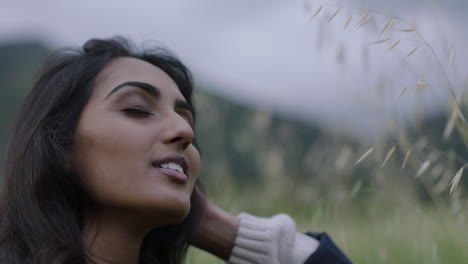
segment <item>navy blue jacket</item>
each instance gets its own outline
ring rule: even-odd
[[[344,254],[333,242],[330,238],[326,233],[307,233],[307,235],[311,236],[319,241],[319,245],[318,247],[305,262],[304,264],[350,264],[352,263]]]

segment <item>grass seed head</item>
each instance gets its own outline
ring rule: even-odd
[[[445,53],[446,57],[452,50],[454,46],[454,43],[452,43],[452,45],[451,43],[447,49],[446,49]]]
[[[352,15],[350,16],[349,17],[346,22],[344,28],[345,29],[349,26],[352,20]]]
[[[453,51],[450,56],[449,61],[449,65],[453,65],[453,64],[455,57],[455,52]]]
[[[425,80],[423,76],[415,83],[414,87],[415,86],[416,91],[418,91],[423,89],[427,87],[428,85],[425,81]]]
[[[311,21],[322,11],[323,7],[323,5],[318,8],[318,9],[309,20],[310,21]]]
[[[408,150],[405,155],[405,157],[401,167],[401,170],[404,170],[409,159],[411,154],[411,150]]]
[[[418,170],[416,174],[416,178],[418,178],[427,171],[427,170],[430,166],[431,164],[431,160],[426,160],[426,161],[422,163],[422,164]]]
[[[388,41],[392,38],[387,38],[383,39],[376,41],[370,44],[380,44]]]
[[[400,42],[400,40],[397,41],[391,45],[387,51],[389,51],[396,47]]]
[[[418,45],[408,53],[406,57],[408,57],[415,53],[418,49],[420,46],[421,45]]]
[[[393,26],[394,20],[393,22],[393,18],[390,18],[386,23],[384,27],[379,34],[379,36],[383,35],[386,31],[390,30]]]
[[[459,183],[464,171],[464,167],[463,165],[455,175],[451,182],[451,185],[449,194],[451,195],[458,185],[458,183]]]
[[[407,91],[407,87],[404,87],[400,92],[397,98],[395,98],[394,102],[392,103],[394,103]]]
[[[450,136],[452,133],[455,126],[455,122],[458,115],[457,114],[457,108],[455,107],[452,111],[451,115],[444,129],[443,136],[443,140],[447,140]]]
[[[341,9],[342,8],[338,8],[331,16],[328,21],[329,24],[337,15]]]
[[[381,168],[382,168],[386,165],[388,161],[391,157],[395,151],[396,150],[396,146],[393,146],[388,152],[381,166]]]
[[[356,165],[360,163],[373,152],[374,148],[375,147],[372,147],[366,151],[355,163],[354,165]]]

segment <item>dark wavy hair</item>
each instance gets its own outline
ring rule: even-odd
[[[91,96],[97,75],[109,62],[119,57],[131,57],[143,60],[160,68],[172,78],[189,104],[192,105],[192,79],[189,71],[183,64],[166,50],[159,47],[149,49],[137,50],[131,42],[122,37],[116,37],[109,39],[90,39],[81,48],[62,50],[50,57],[42,73],[25,100],[7,143],[3,189],[0,199],[0,263],[18,264],[31,263],[38,264],[93,263],[83,243],[82,232],[85,219],[85,211],[95,205],[93,195],[86,187],[81,172],[71,169],[67,165],[71,158],[72,142],[81,112]],[[179,224],[154,229],[145,236],[140,252],[139,264],[157,263],[172,264],[181,263],[187,250],[189,237],[198,223],[200,212],[203,208],[202,199],[194,192],[191,198],[191,208],[187,217]]]

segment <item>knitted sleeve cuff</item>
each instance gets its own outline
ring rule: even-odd
[[[270,218],[262,218],[253,216],[246,213],[242,213],[238,216],[240,219],[240,223],[231,256],[227,262],[231,264],[261,264],[265,263],[278,264],[303,264],[308,257],[317,249],[319,242],[313,238],[296,232],[295,222],[288,215],[282,214],[277,215]]]

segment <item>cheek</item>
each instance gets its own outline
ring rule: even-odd
[[[112,192],[116,193],[124,191],[131,187],[135,179],[134,175],[140,175],[144,174],[147,168],[146,159],[147,148],[152,145],[145,141],[144,135],[138,135],[138,131],[131,127],[125,126],[117,120],[106,119],[100,118],[105,121],[86,119],[87,123],[80,123],[77,129],[74,142],[74,154],[77,161],[79,170],[85,172],[89,177],[90,186],[96,195]],[[130,138],[129,135],[135,135]]]
[[[143,161],[143,157],[151,146],[151,138],[148,137],[148,128],[133,124],[129,122],[117,115],[99,115],[99,113],[92,115],[91,111],[89,113],[85,113],[77,128],[74,145],[77,147],[77,153],[88,158],[93,158],[101,163],[108,161],[116,160],[124,163],[116,163],[116,164],[125,166],[126,162],[135,159]]]
[[[97,169],[104,166],[105,169],[110,169],[118,167],[123,168],[129,167],[133,164],[132,160],[142,160],[141,153],[142,150],[138,151],[138,142],[135,142],[119,135],[117,131],[109,131],[101,130],[102,134],[92,133],[84,133],[78,136],[78,140],[76,140],[76,154],[79,160],[83,161],[83,165],[89,169]]]
[[[200,170],[201,166],[201,158],[198,150],[192,145],[187,150],[187,155],[192,165],[191,171],[191,175],[193,175],[193,184],[194,184],[199,175]]]

